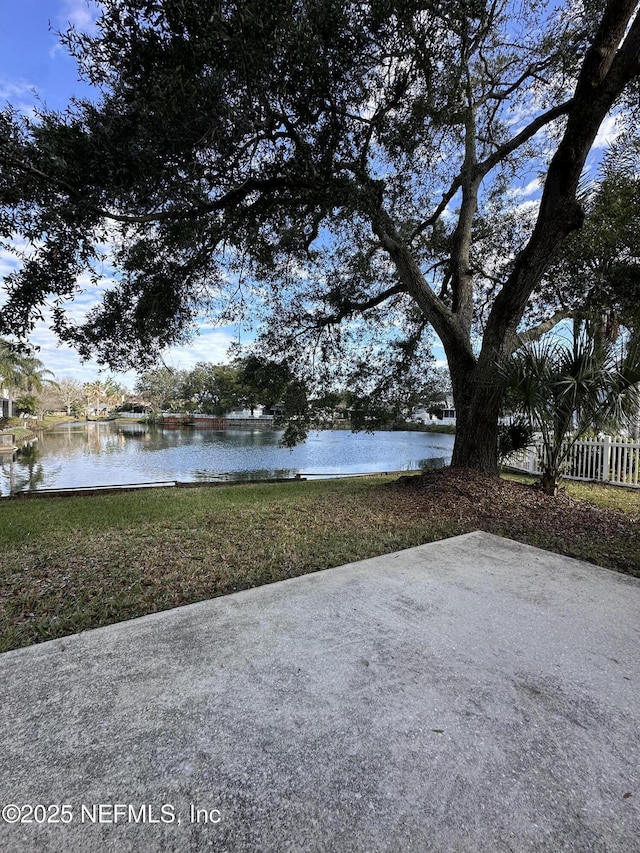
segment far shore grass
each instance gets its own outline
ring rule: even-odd
[[[46,430],[52,429],[61,424],[72,423],[78,420],[72,416],[62,415],[47,415],[44,419],[36,421],[26,421],[21,418],[16,416],[9,419],[0,419],[0,432],[6,432],[12,434],[17,445],[21,446],[37,438],[39,432]]]
[[[127,619],[421,544],[479,528],[563,552],[562,537],[528,528],[515,513],[513,524],[472,519],[425,511],[407,512],[407,500],[397,500],[396,477],[374,477],[184,489],[153,489],[92,496],[7,501],[0,504],[0,652]],[[607,544],[600,531],[587,532],[569,554],[640,576],[638,525],[640,517],[640,491],[568,483],[567,493],[613,514],[617,523]]]

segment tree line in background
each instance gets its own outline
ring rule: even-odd
[[[176,370],[165,367],[149,371],[143,374],[135,385],[135,392],[156,410],[206,414],[221,416],[232,410],[247,409],[253,414],[258,406],[272,408],[282,403],[288,387],[294,380],[293,374],[285,365],[274,363],[268,364],[259,359],[253,359],[226,365],[199,362],[190,370]]]
[[[98,411],[105,403],[111,410],[122,403],[129,392],[113,378],[83,383],[71,377],[55,378],[54,373],[46,368],[43,362],[35,356],[18,351],[7,341],[0,339],[0,391],[5,397],[12,415],[25,415],[42,419],[47,413],[63,412],[70,416],[84,416],[90,406]]]
[[[446,369],[434,369],[420,388],[386,387],[384,395],[378,387],[368,394],[352,389],[342,389],[314,398],[285,362],[278,362],[254,355],[236,359],[233,363],[220,365],[200,361],[191,369],[158,368],[142,373],[131,392],[111,377],[83,383],[68,377],[56,379],[38,358],[18,352],[5,341],[0,340],[0,385],[10,397],[15,414],[40,415],[62,411],[71,416],[100,415],[117,409],[135,412],[157,412],[198,413],[221,416],[233,411],[244,410],[253,417],[258,409],[275,413],[276,419],[285,429],[285,443],[292,444],[299,440],[301,431],[312,423],[348,412],[353,428],[375,428],[408,416],[417,405],[445,405],[451,389]]]
[[[252,417],[258,407],[275,415],[276,423],[285,429],[283,443],[290,446],[298,442],[310,425],[347,414],[354,429],[373,429],[407,419],[418,405],[444,406],[451,389],[447,370],[433,368],[418,388],[405,385],[369,386],[368,391],[360,386],[339,389],[314,397],[286,362],[277,362],[251,354],[228,365],[216,365],[200,362],[191,370],[176,371],[166,368],[156,369],[143,374],[135,387],[136,393],[156,409],[185,412],[196,412],[221,416],[233,410],[246,410]]]

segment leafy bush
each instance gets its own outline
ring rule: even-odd
[[[498,430],[498,458],[501,466],[503,465],[509,456],[514,453],[519,451],[524,450],[533,445],[534,441],[534,431],[530,422],[525,416],[520,416],[515,418],[508,424],[500,424]]]

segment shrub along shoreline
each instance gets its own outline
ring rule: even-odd
[[[555,502],[522,480],[495,480],[446,469],[422,474],[230,486],[223,488],[151,489],[113,494],[5,502],[0,507],[0,540],[4,544],[0,570],[0,652],[62,636],[471,531],[481,529],[640,577],[640,491],[571,483]]]

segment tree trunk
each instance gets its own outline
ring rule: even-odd
[[[465,467],[493,476],[498,476],[497,445],[498,422],[503,394],[492,377],[476,369],[472,371],[461,371],[452,376],[456,417],[456,435],[451,465],[455,467]]]
[[[541,478],[541,482],[542,488],[545,494],[550,496],[557,497],[559,486],[559,480],[557,476],[545,470]]]

